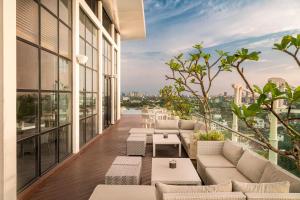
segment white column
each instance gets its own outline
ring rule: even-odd
[[[276,148],[278,147],[278,143],[277,128],[278,119],[271,113],[269,115],[270,124],[270,128],[269,141],[272,146]],[[278,157],[277,153],[273,152],[274,151],[269,150],[269,159],[272,163],[277,164]],[[278,108],[278,101],[274,101],[276,102],[273,102],[273,109],[276,111]]]
[[[102,1],[98,1],[98,18],[102,24]]]
[[[1,0],[0,3],[0,88],[0,159],[0,200],[16,200],[16,171],[17,173],[16,165],[16,0]]]
[[[102,58],[103,50],[102,46],[103,44],[103,38],[102,34],[103,34],[101,29],[99,29],[98,34],[98,52],[99,56],[98,59],[99,63],[98,70],[98,108],[98,119],[99,129],[99,133],[102,133],[103,127],[103,117],[102,113],[103,103],[102,101],[103,97],[103,88],[104,90],[103,81],[103,62]],[[100,1],[98,1],[98,17],[100,20],[101,23],[102,21],[102,2]]]
[[[238,84],[233,84],[232,86],[234,89],[234,103],[239,106],[241,104],[241,100],[242,86]],[[238,118],[233,112],[233,117],[232,128],[233,130],[238,131]],[[232,133],[232,141],[238,142],[238,138],[236,134]]]
[[[117,34],[117,47],[118,45],[117,60],[117,90],[118,94],[117,95],[117,119],[118,121],[121,117],[121,99],[120,101],[121,95],[121,39],[120,34]]]
[[[73,84],[73,134],[73,153],[75,153],[79,152],[80,148],[80,137],[79,122],[80,118],[79,116],[80,112],[79,108],[80,80],[80,66],[77,60],[77,56],[80,54],[79,35],[79,5],[79,0],[74,0],[76,1],[73,1],[73,36]]]
[[[114,124],[115,124],[115,110],[116,108],[115,101],[114,101],[116,97],[115,96],[115,78],[114,76],[115,72],[114,68],[115,64],[114,46],[112,44],[111,52],[112,58],[111,56],[112,60],[112,64],[111,75],[113,75],[113,78],[111,80],[111,123]],[[114,35],[115,28],[114,24],[112,24],[111,29],[111,36],[114,42],[114,37],[115,33]]]

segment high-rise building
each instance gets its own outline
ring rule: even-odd
[[[115,123],[120,117],[120,78],[121,68],[120,64],[121,40],[145,38],[145,25],[143,5],[142,0],[47,0],[1,0],[0,5],[1,20],[0,25],[0,100],[0,147],[0,176],[1,182],[0,199],[11,200],[16,199],[16,191],[20,192],[58,165],[62,165],[66,158],[76,154],[106,128]]]

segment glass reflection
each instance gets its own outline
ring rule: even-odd
[[[17,112],[17,134],[18,140],[29,137],[37,133],[38,131],[37,126],[38,122],[37,118],[38,114],[38,94],[34,93],[18,92],[17,95],[17,108],[16,106]]]
[[[42,93],[41,96],[41,102],[42,106],[41,113],[41,130],[44,131],[53,128],[57,126],[57,98],[55,93]]]

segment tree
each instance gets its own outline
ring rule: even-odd
[[[255,51],[251,52],[244,48],[231,55],[229,55],[221,61],[223,65],[236,70],[252,94],[256,101],[248,106],[244,105],[238,106],[232,102],[232,110],[237,116],[240,119],[253,131],[257,139],[267,148],[281,155],[294,161],[300,170],[300,133],[289,123],[296,118],[291,117],[292,111],[300,101],[300,86],[292,88],[287,82],[282,89],[274,83],[270,82],[267,83],[261,88],[255,85],[253,87],[244,73],[242,65],[245,61],[258,61],[260,52]],[[266,111],[274,115],[286,130],[286,132],[291,139],[292,147],[293,148],[284,150],[274,146],[270,143],[268,139],[259,129],[255,128],[255,122],[254,117]],[[300,34],[295,37],[287,35],[283,37],[280,43],[274,43],[274,49],[279,50],[293,57],[299,67],[300,67],[300,63],[297,56],[300,46]],[[285,100],[287,104],[287,115],[280,115],[276,109],[274,109],[274,102],[281,99]],[[290,51],[294,48],[294,52]]]
[[[193,51],[187,55],[181,53],[170,60],[167,64],[171,71],[171,75],[166,75],[166,79],[174,81],[174,86],[179,94],[188,93],[192,95],[196,98],[200,105],[203,109],[206,128],[206,132],[210,129],[211,117],[211,111],[209,103],[209,97],[210,93],[213,83],[220,73],[226,71],[230,71],[230,68],[220,62],[223,58],[227,56],[227,53],[220,51],[216,51],[217,55],[216,59],[212,61],[212,55],[204,51],[202,44],[198,44],[193,47]]]
[[[177,115],[182,119],[186,119],[190,117],[192,109],[191,103],[190,102],[188,98],[183,96],[171,85],[167,86],[166,86],[160,90],[160,94],[164,107],[173,112]]]

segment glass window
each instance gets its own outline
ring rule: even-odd
[[[93,49],[93,66],[94,70],[98,70],[98,52],[94,47]]]
[[[39,26],[38,9],[38,5],[35,1],[29,0],[17,0],[16,4],[17,8],[16,9],[17,14],[16,18],[17,32],[17,36],[18,36],[24,39],[32,42],[36,44],[40,43],[39,42]]]
[[[97,72],[95,71],[93,71],[93,92],[97,92],[98,90],[98,81]]]
[[[71,26],[71,13],[72,5],[71,0],[59,0],[59,15],[60,19],[61,19],[67,24],[70,26]]]
[[[86,93],[86,114],[87,116],[91,116],[92,114],[93,106],[93,102],[92,93]]]
[[[85,70],[84,66],[80,66],[80,91],[85,91]]]
[[[81,120],[80,121],[80,125],[79,123],[80,128],[79,126],[80,132],[80,147],[82,147],[85,143],[85,130],[86,126],[85,119]]]
[[[41,130],[44,131],[52,128],[57,127],[57,99],[55,93],[42,93],[41,96],[41,107],[42,105],[41,112]]]
[[[94,46],[97,50],[98,48],[98,29],[94,27],[93,30],[93,48]]]
[[[38,176],[36,166],[37,155],[36,150],[36,142],[35,137],[31,137],[31,138],[17,142],[17,175],[18,173],[17,182],[17,189],[19,190],[25,186],[25,185]]]
[[[60,93],[59,96],[59,119],[60,125],[71,122],[71,109],[72,111],[71,104],[71,93]]]
[[[68,61],[68,60],[61,58],[59,60],[59,90],[64,91],[71,91],[71,87],[72,85],[71,81],[72,79],[71,62]]]
[[[72,39],[71,35],[72,29],[72,20],[71,18],[72,0],[17,0],[16,3],[17,65],[17,79],[16,116],[17,122],[16,126],[17,142],[17,186],[19,191],[36,179],[40,177],[43,173],[70,154],[71,150],[72,128],[72,114]]]
[[[98,66],[98,52],[97,48],[98,44],[97,37],[98,37],[98,33],[96,28],[90,19],[86,16],[82,10],[80,10],[81,20],[81,28],[82,34],[80,36],[80,53],[87,56],[88,60],[85,66],[81,64],[80,71],[80,106],[80,127],[80,146],[81,146],[91,139],[94,136],[93,131],[93,115],[97,115],[96,109],[97,103],[97,98],[92,96],[97,95],[98,87],[98,78],[97,74]]]
[[[90,19],[86,17],[86,41],[90,43],[91,45],[93,42],[93,25]]]
[[[44,134],[40,136],[40,145],[41,163],[41,171],[42,173],[46,171],[56,163],[56,140],[56,130],[49,132]]]
[[[84,118],[85,116],[85,93],[80,93],[79,108],[80,106],[80,118]]]
[[[69,125],[67,126],[65,126],[59,129],[59,160],[61,161],[65,159],[66,157],[72,153],[72,147],[71,126]]]
[[[19,41],[17,41],[17,88],[20,89],[38,89],[38,71],[39,73],[38,66],[39,62],[38,61],[38,49],[23,42]]]
[[[92,46],[90,46],[90,45],[86,43],[86,55],[88,58],[86,65],[88,67],[92,68],[93,56],[92,55],[93,53]]]
[[[27,138],[33,135],[37,134],[38,130],[37,123],[38,125],[38,119],[37,121],[38,113],[38,93],[22,92],[18,92],[17,95],[17,108],[16,106],[17,114],[17,134],[18,132],[17,139],[19,140],[25,138]]]
[[[95,137],[98,133],[98,119],[97,115],[94,115],[93,118],[93,134]]]
[[[81,37],[80,39],[80,53],[81,55],[85,55],[85,42]]]
[[[80,37],[81,35],[84,39],[85,37],[85,18],[86,18],[84,13],[81,9],[80,12]]]
[[[58,46],[58,26],[57,19],[53,16],[47,11],[45,9],[41,9],[41,45],[45,48],[46,48],[55,52],[57,52]]]
[[[93,91],[92,86],[93,82],[92,77],[92,72],[94,71],[90,70],[92,69],[86,68],[86,90],[87,92],[91,92]]]
[[[98,112],[98,111],[97,108],[98,110],[97,105],[97,97],[98,97],[97,93],[93,93],[93,99],[92,103],[93,109],[93,114],[97,114]]]
[[[104,8],[103,7],[102,13],[102,17],[103,25],[106,30],[110,35],[111,33],[111,27],[112,23],[109,17]]]
[[[71,32],[68,27],[61,23],[59,23],[59,29],[60,33],[59,35],[60,39],[59,44],[59,52],[61,55],[66,57],[69,58],[71,57]]]
[[[86,142],[87,142],[93,138],[93,128],[92,121],[92,117],[90,117],[86,119]]]
[[[45,51],[42,51],[41,54],[41,89],[46,90],[57,90],[58,88],[58,66],[57,68],[58,62],[58,57],[52,54]]]
[[[41,1],[44,6],[47,7],[50,11],[56,15],[57,15],[57,0],[43,0]]]

